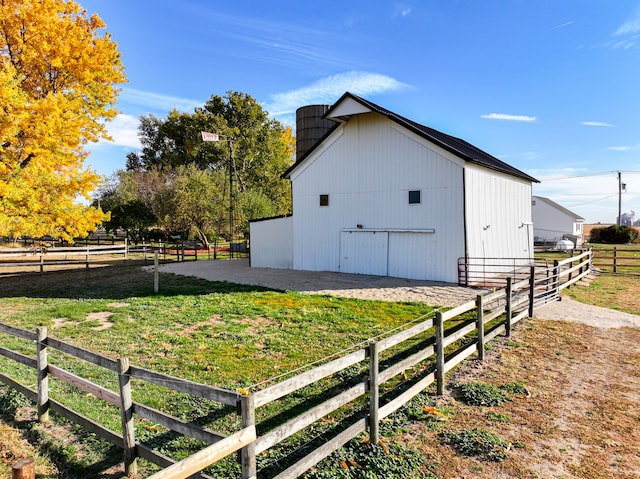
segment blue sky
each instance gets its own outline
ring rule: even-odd
[[[622,194],[622,211],[640,210],[640,0],[428,0],[386,1],[368,0],[309,2],[302,1],[126,0],[79,0],[86,9],[101,16],[118,45],[129,81],[123,87],[118,106],[122,114],[108,126],[115,142],[92,145],[88,165],[106,176],[125,166],[125,154],[137,147],[137,122],[140,115],[165,116],[172,109],[190,112],[214,94],[224,95],[231,90],[251,94],[276,120],[295,126],[295,108],[309,104],[332,103],[348,90],[410,119],[461,138],[541,180],[533,194],[549,197],[583,216],[587,222],[615,222],[618,205],[618,170],[628,190]]]

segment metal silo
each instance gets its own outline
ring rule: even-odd
[[[335,126],[335,122],[322,117],[332,105],[309,105],[296,109],[296,158],[300,159],[321,139],[328,130]]]

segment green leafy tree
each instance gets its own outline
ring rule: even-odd
[[[291,129],[270,118],[257,101],[247,94],[230,91],[225,98],[215,95],[201,108],[196,108],[192,114],[172,111],[164,119],[153,116],[142,117],[139,133],[142,145],[141,153],[130,153],[127,157],[127,169],[135,175],[131,177],[142,185],[151,183],[145,176],[163,176],[163,182],[156,185],[155,199],[141,197],[142,201],[153,210],[165,228],[173,228],[182,231],[192,228],[205,243],[207,235],[230,232],[230,208],[233,209],[233,235],[247,231],[248,219],[289,213],[291,209],[290,183],[281,177],[293,160],[295,139]],[[218,142],[204,142],[200,134],[204,131],[217,133],[222,139]],[[163,202],[157,195],[165,196]]]
[[[139,200],[135,200],[122,204],[117,205],[111,210],[111,218],[103,224],[108,231],[114,231],[118,229],[126,230],[130,239],[137,243],[145,238],[150,228],[157,223],[157,218],[150,209]]]
[[[174,176],[167,188],[168,200],[171,204],[171,213],[163,218],[162,225],[167,229],[173,231],[179,231],[183,237],[198,238],[208,247],[209,243],[208,238],[220,231],[224,225],[226,220],[225,216],[226,210],[223,200],[225,177],[221,172],[213,170],[200,170],[194,165],[176,167]]]

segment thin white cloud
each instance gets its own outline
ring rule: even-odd
[[[640,32],[640,6],[635,8],[635,11],[631,14],[630,14],[622,25],[618,28],[614,34],[616,36],[635,34]]]
[[[523,122],[533,122],[537,120],[537,117],[533,116],[517,115],[506,114],[496,113],[487,114],[481,115],[481,118],[487,119],[498,120],[514,121]]]
[[[348,91],[354,94],[363,96],[398,90],[409,86],[395,79],[385,75],[370,72],[353,71],[326,77],[307,86],[298,89],[272,95],[272,101],[263,106],[271,115],[279,118],[290,114],[302,106],[312,104],[332,104],[343,94]]]
[[[140,142],[138,136],[139,119],[133,116],[124,114],[118,114],[115,119],[107,124],[107,131],[114,141],[101,140],[97,145],[113,145],[139,149],[141,148]]]
[[[399,4],[395,6],[393,15],[391,16],[394,18],[401,17],[405,17],[409,16],[412,12],[412,11],[411,7],[405,4]]]
[[[585,126],[602,127],[611,127],[614,125],[604,122],[588,121],[584,121],[580,123]]]
[[[199,5],[194,13],[209,20],[212,26],[211,41],[220,41],[220,37],[230,47],[219,53],[239,58],[243,58],[266,63],[299,68],[301,64],[317,66],[320,64],[343,67],[353,64],[353,59],[343,57],[344,51],[339,47],[352,38],[353,32],[348,33],[320,26],[310,18],[308,22],[274,21],[256,17],[227,15],[214,5]]]
[[[640,148],[636,145],[637,146],[612,146],[607,148],[607,150],[612,151],[622,152],[629,151],[633,151],[638,149]]]
[[[174,109],[181,111],[190,111],[197,107],[203,106],[204,102],[196,100],[155,93],[129,88],[123,88],[119,98],[119,102],[141,106],[150,109],[168,112]]]
[[[570,25],[574,23],[574,21],[569,21],[564,23],[563,23],[556,26],[551,29],[553,30],[563,28]]]
[[[640,41],[640,6],[638,6],[617,29],[613,34],[614,39],[605,44],[611,48],[626,50],[637,47]]]

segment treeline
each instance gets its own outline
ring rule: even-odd
[[[213,95],[202,108],[196,108],[193,113],[171,111],[165,119],[151,115],[141,117],[139,132],[142,148],[139,153],[132,152],[127,155],[126,169],[117,171],[97,194],[93,203],[112,215],[103,225],[109,231],[126,229],[132,239],[179,235],[183,238],[201,239],[206,245],[214,236],[242,236],[248,234],[248,220],[290,213],[291,209],[290,183],[281,177],[294,160],[295,142],[291,129],[270,118],[267,112],[249,95],[238,92],[228,92],[225,97]],[[217,142],[203,141],[202,132],[216,133],[221,138]]]

